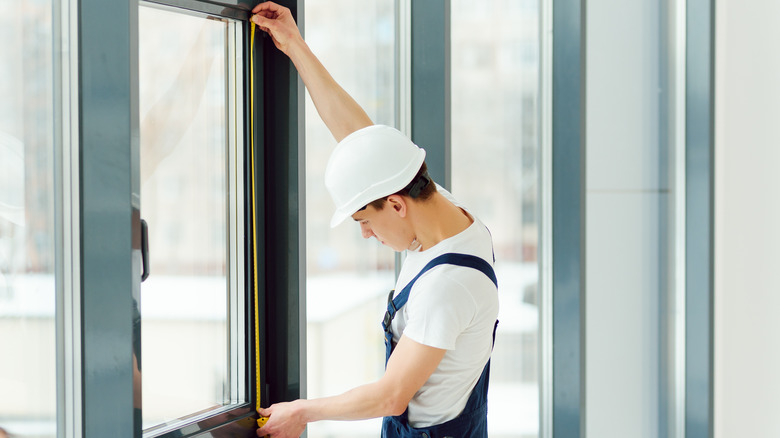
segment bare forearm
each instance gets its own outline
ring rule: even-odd
[[[395,415],[399,415],[405,410],[408,400],[404,401],[399,394],[393,394],[392,388],[385,388],[381,381],[357,387],[340,395],[336,396],[309,400],[301,400],[300,408],[302,417],[307,423],[322,420],[358,420]]]
[[[402,336],[387,364],[385,374],[376,382],[357,387],[338,396],[311,400],[298,400],[288,403],[280,403],[258,411],[261,415],[270,417],[267,424],[258,431],[258,435],[270,434],[276,438],[298,437],[303,431],[307,423],[323,420],[354,420],[399,415],[403,412],[414,395],[428,379],[445,354],[445,350],[423,345]]]
[[[304,41],[300,40],[291,45],[288,51],[289,56],[299,73],[310,94],[320,116],[338,142],[351,133],[357,130],[374,124],[363,109],[333,78],[313,53]]]
[[[392,395],[388,397],[380,381],[375,383],[358,387],[339,396],[308,400],[301,399],[292,402],[275,404],[268,408],[259,410],[260,415],[270,417],[265,426],[257,432],[258,436],[269,435],[280,438],[299,437],[308,423],[323,420],[355,420],[400,414],[405,408],[407,401],[401,408],[397,408],[390,400]]]

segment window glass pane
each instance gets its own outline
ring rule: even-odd
[[[325,165],[336,143],[307,96],[306,107],[307,316],[307,345],[308,397],[318,397],[338,394],[358,385],[378,379],[384,371],[384,347],[379,323],[384,311],[386,297],[394,282],[394,252],[375,241],[362,239],[358,225],[349,221],[332,230],[328,224],[335,208],[323,184]],[[356,0],[306,0],[305,33],[308,44],[334,77],[363,107],[375,123],[395,126],[395,5],[393,0],[368,1]],[[381,419],[356,422],[320,422],[309,424],[308,431],[311,438],[330,436],[375,437],[380,429]]]
[[[0,5],[0,142],[0,426],[15,436],[34,437],[56,437],[55,258],[54,169],[53,57],[52,49],[53,33],[52,1],[2,1]]]
[[[499,325],[492,359],[489,401],[490,437],[534,437],[538,435],[538,319],[537,272],[539,135],[537,131],[539,51],[538,30],[538,1],[511,1],[492,0],[481,3],[477,12],[472,3],[454,1],[451,9],[452,139],[452,182],[454,195],[475,211],[492,232],[496,252],[500,299]]]
[[[231,23],[183,12],[143,5],[139,11],[139,63],[141,143],[141,214],[149,229],[150,277],[141,285],[143,425],[145,429],[230,403],[232,398],[230,333],[229,298],[242,283],[235,272],[241,261],[229,255],[236,238],[230,223],[242,215],[235,211],[235,172],[240,168],[231,157],[235,152],[235,128],[232,87],[230,47]]]

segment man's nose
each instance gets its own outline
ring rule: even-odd
[[[369,226],[362,224],[361,225],[361,229],[362,237],[366,239],[370,238],[370,237],[374,236],[374,234]]]

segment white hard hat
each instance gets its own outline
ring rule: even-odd
[[[340,141],[331,155],[325,171],[325,184],[336,206],[336,211],[331,220],[331,227],[335,227],[348,217],[375,200],[394,194],[410,183],[420,169],[425,158],[425,151],[417,146],[401,132],[391,127],[382,125],[373,125],[354,132]]]

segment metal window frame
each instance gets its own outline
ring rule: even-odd
[[[79,144],[77,63],[78,45],[76,35],[78,27],[77,1],[54,2],[53,20],[54,36],[54,134],[55,216],[55,268],[56,298],[55,313],[57,405],[57,435],[65,438],[83,436],[83,426],[81,360],[80,252],[79,203]]]
[[[228,388],[230,404],[194,413],[166,424],[156,425],[141,432],[144,437],[190,436],[206,432],[213,433],[222,429],[229,430],[232,435],[250,434],[252,422],[246,419],[255,414],[251,403],[254,393],[250,388],[251,379],[249,373],[253,359],[251,339],[252,321],[249,307],[252,301],[249,257],[245,256],[249,247],[243,239],[248,233],[251,216],[247,215],[250,203],[245,199],[248,167],[245,163],[248,156],[248,124],[242,123],[240,129],[228,129],[227,163],[228,192],[228,252],[228,338],[229,354],[227,358]],[[249,59],[246,45],[248,13],[237,9],[192,1],[156,1],[139,1],[139,5],[143,4],[172,12],[179,12],[200,17],[214,16],[230,20],[226,32],[227,77],[226,82],[228,103],[226,115],[229,127],[240,120],[248,120],[244,115],[249,109],[245,98],[249,73],[248,62],[240,63],[230,62],[237,59]],[[244,68],[240,72],[236,68]]]
[[[143,431],[143,437],[166,436],[170,435],[179,436],[183,430],[198,430],[216,422],[214,418],[233,417],[247,413],[250,400],[249,393],[249,359],[253,358],[251,345],[249,341],[252,324],[248,314],[252,296],[248,291],[250,269],[246,259],[243,238],[247,229],[245,193],[245,170],[246,144],[245,140],[247,128],[241,123],[246,106],[244,102],[244,70],[238,70],[244,63],[234,62],[245,58],[246,25],[220,14],[220,19],[226,19],[226,79],[225,84],[227,92],[226,118],[228,125],[226,154],[227,202],[227,249],[226,254],[228,269],[228,302],[227,329],[229,354],[226,360],[227,381],[225,398],[229,402],[225,406],[209,409],[180,418],[171,422],[153,426]],[[202,18],[212,18],[212,15],[191,7],[184,9],[157,2],[139,1],[139,6],[151,7],[174,13],[182,13]],[[230,16],[240,15],[228,10]]]
[[[79,289],[59,319],[58,328],[75,322],[75,327],[60,331],[61,347],[70,335],[78,337],[57,356],[66,358],[75,352],[76,356],[57,371],[62,381],[58,400],[76,402],[70,410],[58,412],[58,424],[66,424],[64,436],[142,436],[140,411],[134,408],[132,343],[141,341],[133,335],[133,300],[138,300],[140,287],[140,214],[138,82],[138,11],[136,5],[118,1],[86,0],[69,3],[70,13],[63,11],[63,25],[78,26],[78,40],[74,38],[70,53],[80,55],[69,74],[78,73],[78,82],[71,92],[77,97],[61,106],[64,113],[78,115],[71,141],[79,141],[72,156],[79,161],[74,173],[61,175],[61,181],[78,181],[78,191],[72,195],[74,229],[68,229],[67,217],[60,226],[64,235],[77,239],[73,246],[78,251],[70,262],[75,274],[71,283]],[[303,200],[298,189],[303,186],[303,87],[291,63],[274,48],[270,39],[257,36],[256,120],[259,204],[258,208],[260,263],[261,276],[261,355],[265,404],[305,396],[305,293],[303,277]],[[172,436],[255,436],[254,407],[249,402],[168,433]],[[192,0],[155,1],[155,3],[247,21],[250,7],[240,2],[203,2]],[[254,401],[254,365],[247,364],[246,391]],[[242,175],[230,175],[248,191],[248,163]],[[235,360],[252,360],[249,344],[253,335],[244,332],[247,353]],[[303,8],[303,0],[282,3],[296,13]],[[244,218],[235,218],[237,234],[241,221],[249,225],[250,209],[247,205]],[[236,314],[250,321],[253,311],[247,305]],[[231,342],[242,343],[240,333],[231,333]],[[245,66],[243,90],[247,90],[248,62]],[[248,121],[248,102],[244,102],[244,118]],[[248,60],[248,47],[238,48]],[[251,273],[248,256],[243,271]],[[59,160],[67,164],[67,149]],[[248,23],[243,26],[244,35],[248,35]],[[62,40],[63,52],[69,43]],[[275,111],[261,111],[267,106]]]
[[[259,272],[262,277],[260,305],[265,331],[261,330],[261,373],[265,391],[261,397],[264,405],[306,397],[306,351],[305,174],[305,122],[304,85],[291,61],[273,45],[272,39],[258,36],[256,59],[259,64],[256,70],[261,76],[255,78],[256,88],[256,138],[261,139],[264,146],[255,161],[257,174],[263,187],[258,187],[259,230],[264,230],[258,238],[258,248],[264,248]],[[285,0],[277,3],[290,9],[303,34],[305,28],[303,9],[305,0]]]

